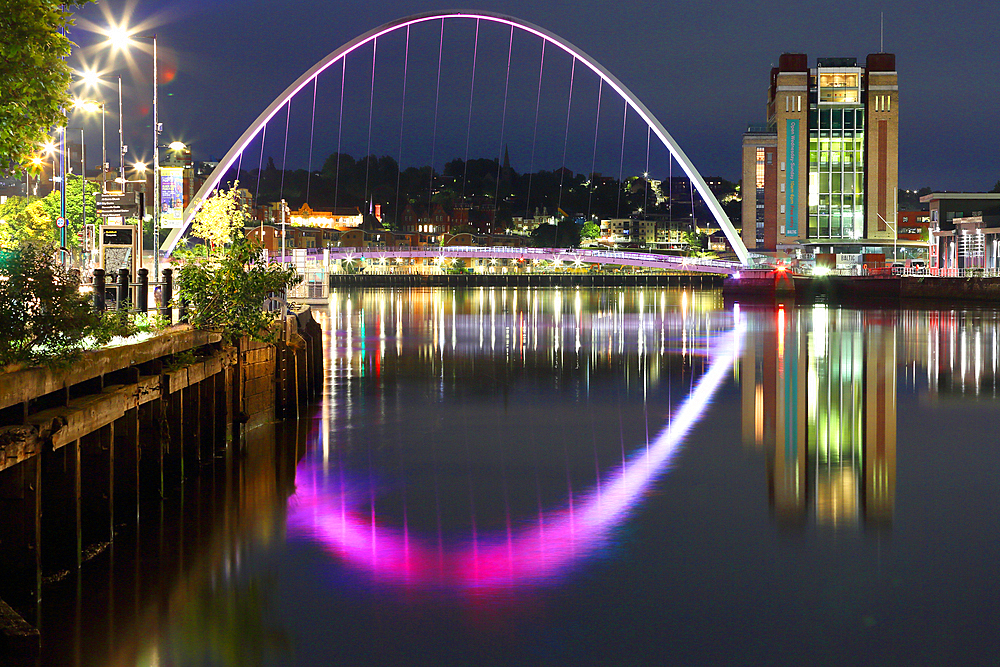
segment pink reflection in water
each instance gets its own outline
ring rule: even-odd
[[[474,531],[465,541],[443,543],[440,536],[411,535],[404,515],[403,527],[378,524],[371,498],[343,486],[331,488],[315,481],[323,476],[310,469],[321,464],[309,458],[299,465],[297,494],[290,499],[288,522],[291,535],[303,535],[317,541],[346,564],[369,575],[376,582],[407,587],[488,592],[551,584],[579,561],[595,554],[608,543],[614,529],[625,521],[655,479],[667,470],[683,439],[702,415],[739,355],[744,331],[739,320],[735,328],[710,345],[714,360],[667,425],[648,446],[590,490],[572,497],[566,509],[538,512],[537,519],[517,530],[509,522],[503,531],[488,533]]]

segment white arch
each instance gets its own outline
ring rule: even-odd
[[[171,254],[177,242],[186,230],[200,205],[250,142],[274,115],[297,93],[317,76],[333,64],[357,49],[383,35],[414,24],[441,19],[458,18],[479,19],[512,26],[538,36],[573,56],[588,67],[620,95],[635,112],[642,118],[678,162],[710,209],[743,265],[750,263],[748,251],[728,217],[700,174],[680,147],[663,126],[626,86],[595,60],[576,46],[543,28],[513,17],[481,10],[471,11],[451,11],[422,13],[395,20],[355,38],[327,55],[302,75],[265,109],[226,154],[184,211],[182,225],[178,233],[173,234],[166,250],[167,257]]]

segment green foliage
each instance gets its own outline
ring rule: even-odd
[[[600,235],[600,225],[593,221],[589,220],[583,224],[581,232],[581,238],[586,239],[597,239]]]
[[[208,241],[213,249],[217,249],[230,243],[234,236],[242,235],[242,230],[251,220],[249,213],[244,207],[238,191],[238,181],[227,190],[220,190],[204,202],[196,215],[191,229],[193,234]]]
[[[579,245],[581,237],[580,226],[570,219],[561,219],[557,225],[547,224],[538,225],[531,233],[532,244],[536,247],[575,247]]]
[[[51,127],[66,125],[63,110],[70,103],[71,68],[65,59],[70,53],[72,44],[59,30],[73,24],[72,14],[64,8],[82,6],[90,0],[0,0],[0,113],[0,172],[14,164],[25,163],[47,136]]]
[[[92,310],[89,294],[80,293],[78,279],[61,267],[47,249],[25,244],[18,248],[0,250],[0,332],[0,366],[15,363],[58,365],[68,363],[87,345],[105,345],[113,336],[129,336],[136,331],[125,313],[103,318]]]
[[[78,235],[82,227],[81,211],[84,207],[83,194],[83,178],[71,175],[67,178],[66,189],[66,241],[67,247],[75,249],[81,246]],[[99,219],[96,212],[94,194],[100,192],[100,185],[87,182],[86,187],[86,224],[99,224]],[[61,215],[61,198],[59,190],[55,190],[40,200],[54,226],[54,221]],[[53,232],[55,239],[59,238],[58,227]]]
[[[683,232],[683,239],[688,245],[687,255],[693,257],[703,257],[711,254],[706,250],[708,245],[708,235],[703,233],[691,232]]]
[[[0,205],[0,219],[5,229],[4,235],[14,244],[29,243],[36,245],[54,247],[56,243],[56,227],[41,199],[14,197],[9,197],[5,203]]]
[[[230,339],[244,335],[260,340],[270,340],[274,338],[267,328],[273,320],[273,315],[262,310],[263,303],[270,294],[280,292],[300,282],[301,278],[294,269],[266,263],[261,259],[261,247],[238,234],[231,244],[213,257],[189,260],[180,270],[178,285],[179,297],[187,301],[189,322],[196,328],[220,330]]]

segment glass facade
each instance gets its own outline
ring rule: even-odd
[[[860,91],[861,71],[825,73],[822,68],[812,82],[818,90],[818,95],[810,96],[809,131],[809,182],[808,209],[810,238],[853,239],[863,238],[864,222],[864,146],[865,110],[861,103]]]
[[[755,156],[756,160],[755,165],[755,200],[756,204],[755,217],[756,228],[755,229],[755,237],[758,247],[764,243],[764,195],[765,177],[765,149],[762,147],[757,147]]]

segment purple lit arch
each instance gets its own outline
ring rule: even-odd
[[[561,49],[587,66],[622,97],[626,102],[644,121],[678,162],[710,209],[743,265],[750,263],[748,251],[722,207],[694,165],[660,122],[626,86],[595,60],[580,49],[562,38],[534,24],[512,17],[480,10],[464,11],[429,12],[399,19],[374,29],[352,40],[330,53],[296,80],[264,110],[227,153],[184,211],[182,225],[176,234],[171,234],[166,250],[167,257],[171,254],[178,240],[185,233],[201,203],[218,184],[222,177],[235,162],[240,154],[268,122],[291,98],[326,69],[362,46],[384,35],[418,23],[455,18],[484,20],[511,26],[532,34]]]

